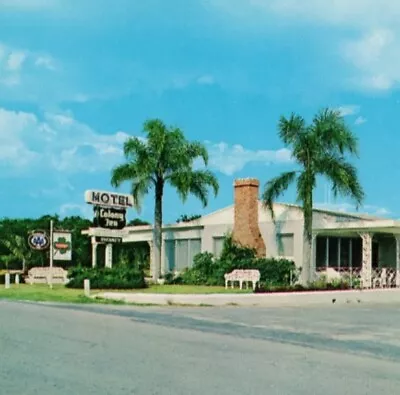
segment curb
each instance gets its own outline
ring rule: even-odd
[[[285,307],[289,306],[293,307],[334,304],[365,303],[400,303],[400,290],[396,289],[384,289],[386,290],[340,291],[308,292],[263,294],[159,294],[137,293],[128,293],[106,292],[95,295],[100,298],[122,301],[128,303],[142,304],[200,306],[248,306],[271,307]]]

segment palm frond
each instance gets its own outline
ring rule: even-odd
[[[265,185],[264,190],[262,195],[262,199],[264,207],[270,211],[272,219],[275,221],[275,216],[273,206],[274,201],[286,191],[291,183],[295,180],[296,176],[296,170],[291,172],[286,172],[268,181]]]
[[[135,207],[139,214],[141,213],[142,203],[144,196],[148,194],[149,190],[153,187],[154,184],[152,179],[148,177],[142,177],[144,178],[139,178],[131,180],[132,182],[131,189],[131,193],[133,197]]]
[[[140,213],[141,207],[141,203],[144,196],[154,184],[154,179],[151,172],[147,172],[145,167],[140,167],[141,162],[136,163],[130,162],[128,163],[122,164],[114,168],[112,172],[111,183],[112,187],[117,187],[121,186],[125,182],[131,182],[131,191],[133,198],[135,207]]]
[[[192,162],[197,159],[201,158],[206,166],[208,165],[209,155],[207,149],[203,143],[196,141],[187,144],[187,155],[190,159]]]
[[[332,153],[334,150],[342,155],[348,152],[351,154],[358,155],[358,140],[346,124],[344,119],[339,112],[331,109],[322,109],[314,118],[311,128],[316,138],[320,143],[322,150]]]
[[[365,197],[363,189],[359,181],[356,167],[349,163],[342,157],[332,156],[326,156],[323,161],[318,162],[316,168],[318,173],[328,178],[332,185],[332,191],[335,197],[339,195],[345,197],[349,197],[356,202],[357,208],[360,207]]]
[[[279,136],[283,142],[287,145],[294,145],[297,141],[300,136],[306,132],[306,124],[304,119],[299,115],[292,113],[289,119],[283,116],[280,118],[278,126]]]
[[[175,187],[182,200],[185,201],[190,194],[192,194],[200,200],[204,207],[207,206],[209,198],[209,190],[211,189],[216,197],[220,188],[218,182],[214,174],[208,170],[194,170],[188,169],[183,171],[179,171],[172,174],[169,180],[170,184]]]

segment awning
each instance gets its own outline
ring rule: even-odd
[[[343,222],[327,223],[322,226],[313,228],[313,233],[317,235],[348,236],[357,235],[361,233],[375,233],[396,234],[400,234],[400,221],[393,220],[389,219],[388,220],[382,219],[384,220],[364,221],[349,221]]]

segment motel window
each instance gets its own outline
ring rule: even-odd
[[[338,246],[339,242],[337,237],[330,237],[329,240],[329,244],[328,267],[330,267],[334,268],[338,267]]]
[[[179,239],[175,240],[165,240],[165,266],[167,271],[180,271],[193,265],[193,260],[194,256],[201,252],[201,239]]]
[[[328,262],[328,267],[336,268],[340,267],[345,268],[351,267],[355,268],[361,266],[362,247],[361,238],[357,237],[356,238],[348,237],[335,237],[317,236],[316,241],[316,264],[317,268],[325,268]]]
[[[292,234],[277,234],[277,245],[278,255],[284,257],[293,257],[294,255],[294,235]]]
[[[188,262],[190,268],[193,264],[194,257],[201,252],[201,239],[190,239],[189,244],[189,257]]]
[[[175,269],[175,241],[173,240],[166,240],[164,244],[165,248],[165,267],[168,272],[174,271]]]
[[[189,241],[187,240],[176,240],[175,250],[176,254],[175,256],[176,268],[177,271],[180,271],[188,267],[188,257]]]
[[[225,239],[225,237],[221,236],[223,237],[213,237],[213,253],[215,257],[219,257],[220,256],[222,252]]]

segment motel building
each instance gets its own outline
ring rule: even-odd
[[[300,207],[292,204],[274,203],[275,222],[259,200],[259,181],[255,179],[237,179],[234,184],[234,205],[215,211],[191,222],[163,225],[162,275],[168,272],[179,272],[193,264],[193,258],[197,253],[208,251],[217,256],[221,253],[224,238],[230,231],[240,243],[255,248],[259,256],[282,258],[293,260],[298,268],[302,266],[304,240],[303,235],[303,215]],[[400,221],[357,213],[348,213],[317,209],[313,209],[313,220],[312,279],[321,274],[326,275],[330,280],[344,278],[359,281],[363,288],[400,287]],[[113,240],[120,239],[126,243],[148,242],[150,251],[150,267],[153,268],[152,237],[152,225],[144,226],[128,226],[121,230],[107,229],[97,227],[90,228],[81,232],[92,239],[92,263],[96,266],[98,245],[105,244],[105,267],[112,267],[112,258]]]

